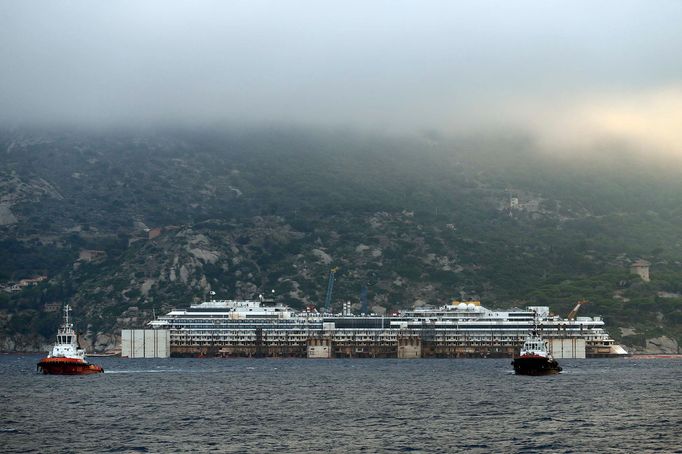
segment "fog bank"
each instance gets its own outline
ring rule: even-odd
[[[545,145],[559,149],[588,148],[604,140],[623,141],[648,150],[682,153],[682,90],[682,3],[673,1],[540,2],[349,1],[337,2],[293,1],[172,1],[60,2],[30,1],[0,3],[0,122],[4,125],[71,125],[100,127],[133,125],[282,124],[334,126],[383,131],[437,130],[447,133],[506,130],[527,131]]]

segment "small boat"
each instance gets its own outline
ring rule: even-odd
[[[512,363],[515,374],[522,375],[534,375],[532,376],[557,374],[563,370],[548,351],[547,343],[538,333],[537,322],[531,331],[527,336],[521,349],[519,356],[514,357]]]
[[[84,375],[104,372],[102,367],[85,361],[85,350],[78,348],[77,337],[73,325],[69,320],[70,305],[64,306],[64,323],[59,329],[57,335],[57,339],[51,352],[44,358],[39,361],[36,368],[44,374],[69,375]]]

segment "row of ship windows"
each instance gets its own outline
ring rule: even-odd
[[[501,334],[513,331],[515,335],[525,335],[528,329],[511,329],[499,330],[478,328],[454,329],[444,329],[428,330],[414,329],[400,330],[396,328],[385,329],[377,328],[351,329],[342,329],[336,328],[333,332],[342,334],[346,332],[356,333],[360,332],[371,333],[379,333],[396,334],[400,333],[413,334],[422,334],[429,333],[433,335],[449,335],[461,333],[468,335],[479,333],[490,335]],[[173,327],[172,333],[178,335],[185,333],[205,333],[211,335],[227,335],[239,333],[255,333],[260,328],[247,326],[233,327],[210,327],[193,326],[189,327]],[[279,326],[266,329],[261,329],[262,335],[268,335],[272,333],[280,333],[285,334],[320,332],[324,330],[320,327],[316,328],[310,327],[303,329],[300,327],[292,328]],[[543,332],[547,334],[555,333],[565,335],[573,334],[582,336],[583,331],[577,330],[544,330]],[[601,334],[601,330],[590,330],[596,334]]]
[[[495,342],[515,341],[524,340],[523,336],[484,337],[451,336],[435,336],[431,339],[438,341],[454,341],[458,340],[468,342],[474,341]],[[256,336],[211,336],[191,335],[189,336],[173,336],[171,341],[175,342],[191,340],[218,341],[223,341],[227,339],[234,340],[256,341]],[[332,340],[337,341],[343,340],[348,341],[374,341],[395,340],[400,339],[396,336],[334,336]],[[299,336],[289,336],[285,337],[279,336],[271,336],[263,337],[262,340],[270,342],[281,341],[288,341],[296,339],[309,339],[308,335],[301,335]],[[591,336],[582,338],[587,341],[594,341],[601,340],[601,338]],[[411,338],[404,338],[409,340]]]
[[[237,346],[254,346],[253,342],[233,340],[229,341],[212,342],[199,340],[192,340],[190,341],[177,341],[171,342],[171,346],[183,346],[192,345],[201,346],[205,345],[209,346],[214,345]],[[469,340],[471,341],[448,342],[436,342],[436,344],[444,344],[466,346],[494,346],[517,345],[521,345],[522,341],[514,340],[503,342],[491,342],[487,340]],[[298,342],[264,342],[262,346],[282,346],[305,345],[307,341],[303,340]],[[335,340],[334,341],[335,344],[366,344],[366,342],[359,341]],[[606,343],[601,344],[597,343],[596,346],[601,346],[608,347]],[[392,342],[383,342],[387,344]]]
[[[278,325],[298,325],[303,324],[320,325],[323,323],[334,323],[341,326],[346,325],[350,328],[368,323],[359,323],[362,322],[372,322],[370,324],[381,325],[383,320],[365,320],[359,319],[327,320],[313,319],[309,320],[301,319],[278,319],[264,320],[235,319],[219,318],[210,320],[204,319],[179,319],[165,320],[170,326],[188,325],[197,326],[195,325],[209,326],[224,325],[228,324],[261,326]],[[412,326],[421,328],[425,326],[450,326],[457,325],[458,321],[454,320],[426,320],[413,319],[402,321],[403,323],[408,322],[408,326]],[[575,329],[586,327],[601,326],[601,324],[596,322],[585,322],[578,325],[574,324],[570,325],[566,323],[550,324],[541,324],[540,329],[555,329],[558,327],[562,329],[566,328]],[[480,325],[478,321],[474,320],[463,324],[470,324],[475,323],[479,327],[485,327],[490,329],[511,328],[522,328],[527,329],[531,327],[530,323],[513,324],[493,323],[489,323],[486,325]],[[385,327],[400,327],[401,321],[384,319],[383,322]]]
[[[452,341],[458,340],[469,341],[479,339],[493,342],[500,341],[523,340],[524,336],[497,336],[493,337],[483,336],[434,336],[426,339]],[[202,339],[212,341],[229,339],[250,340],[254,341],[258,338],[254,336],[173,336],[172,340]],[[333,336],[334,340],[344,339],[349,340],[381,341],[389,339],[393,340],[402,339],[410,340],[410,338],[403,338],[395,336]],[[265,336],[260,339],[267,341],[283,340],[286,341],[297,339],[307,339],[311,337],[305,334],[296,336]],[[588,341],[594,341],[603,340],[603,338],[599,337],[588,336],[579,338]]]
[[[475,334],[467,334],[420,336],[419,338],[423,340],[442,341],[462,341],[467,342],[478,339],[484,340],[487,342],[503,342],[524,340],[525,336],[521,335],[491,336],[485,333],[477,333]],[[387,340],[410,339],[415,339],[418,337],[400,336],[393,334],[386,334],[344,335],[340,333],[335,333],[331,338],[336,341],[338,340],[361,341],[374,341],[379,342]],[[232,335],[223,335],[219,336],[205,335],[192,335],[172,336],[173,338],[184,339],[204,339],[208,340],[225,339],[246,339],[257,340],[256,336],[243,333]],[[273,333],[260,337],[264,341],[270,341],[279,340],[288,341],[298,339],[307,339],[311,337],[309,333]],[[604,340],[603,336],[575,336],[576,339],[583,339],[587,341],[593,341]]]
[[[322,320],[318,319],[308,321],[304,319],[273,319],[269,320],[265,319],[256,321],[251,319],[241,319],[219,318],[214,319],[177,319],[167,320],[161,319],[161,321],[165,321],[172,325],[177,324],[194,324],[198,323],[211,325],[231,323],[238,324],[250,324],[257,323],[258,325],[279,324],[302,324],[306,323],[317,324],[321,324]]]

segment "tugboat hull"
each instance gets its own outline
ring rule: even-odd
[[[86,375],[105,372],[101,366],[95,365],[79,359],[73,358],[51,358],[44,358],[38,363],[37,367],[43,374],[60,375]]]
[[[512,363],[515,373],[519,375],[531,375],[533,376],[557,374],[563,370],[558,364],[556,360],[550,358],[538,356],[528,356],[526,357],[522,356],[514,359]]]

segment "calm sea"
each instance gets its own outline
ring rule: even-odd
[[[418,360],[192,359],[141,359],[93,358],[105,368],[106,373],[87,377],[47,376],[34,373],[38,356],[0,355],[0,452],[469,452],[473,453],[550,452],[603,453],[682,452],[682,360],[646,360],[624,359],[561,361],[564,373],[552,377],[513,376],[509,360],[433,359]]]

